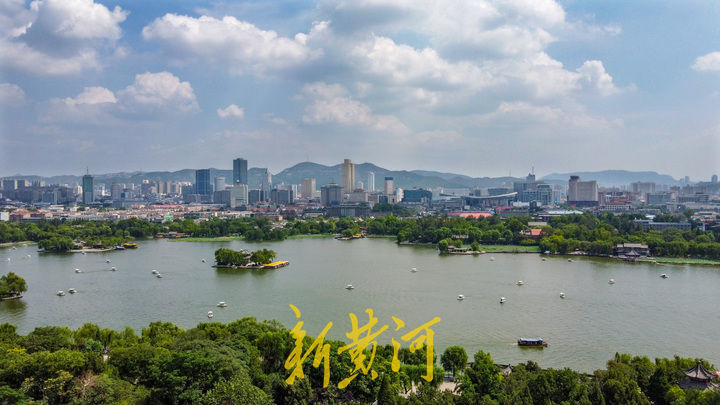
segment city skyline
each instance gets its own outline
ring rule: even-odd
[[[547,173],[615,169],[655,171],[698,180],[720,172],[720,97],[720,46],[716,29],[720,7],[700,2],[648,2],[616,3],[559,1],[458,2],[437,14],[435,2],[240,2],[168,1],[144,5],[129,1],[47,0],[32,3],[10,0],[0,7],[0,49],[7,56],[0,61],[0,172],[4,176],[79,173],[88,165],[96,172],[172,170],[207,167],[243,156],[276,172],[303,160],[332,164],[349,156],[353,161],[369,161],[392,170],[419,169],[494,177],[525,174],[528,167],[548,168]]]

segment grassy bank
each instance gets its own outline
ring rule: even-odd
[[[531,245],[530,246],[512,245],[480,245],[480,250],[490,253],[490,252],[497,253],[540,253],[539,247]]]
[[[656,257],[652,258],[645,258],[636,260],[639,262],[648,262],[650,263],[655,262],[665,264],[684,264],[707,265],[720,266],[720,261],[708,260],[709,259],[687,258],[663,257]]]

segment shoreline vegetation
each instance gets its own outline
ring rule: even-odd
[[[601,257],[613,256],[613,246],[620,243],[640,243],[649,246],[650,258],[642,261],[682,264],[720,265],[720,229],[702,230],[697,226],[690,230],[668,229],[661,231],[643,231],[635,220],[641,217],[634,214],[614,215],[610,213],[595,214],[585,213],[552,218],[546,223],[533,222],[531,217],[512,217],[503,219],[496,215],[485,218],[459,218],[443,216],[405,217],[386,216],[375,218],[323,218],[298,219],[293,217],[275,224],[266,218],[186,218],[160,224],[139,219],[128,219],[115,222],[74,220],[63,222],[59,220],[41,221],[34,223],[0,222],[0,243],[12,243],[24,241],[37,242],[39,248],[47,252],[65,252],[75,250],[80,246],[107,249],[133,239],[152,237],[159,234],[182,234],[189,237],[172,240],[223,242],[241,239],[248,242],[281,241],[287,239],[360,235],[393,238],[401,245],[436,245],[439,249],[444,242],[462,250],[464,245],[471,246],[468,250],[498,253],[544,252]],[[689,210],[679,215],[661,214],[655,220],[669,222],[690,221],[693,213]]]
[[[0,403],[102,404],[111,403],[140,404],[245,404],[252,405],[324,403],[351,404],[440,405],[541,403],[614,404],[715,404],[720,402],[720,391],[708,390],[687,387],[689,370],[704,369],[713,376],[717,368],[701,358],[651,358],[617,353],[602,368],[589,373],[568,369],[543,368],[533,361],[511,365],[497,364],[490,354],[479,349],[470,357],[463,346],[450,346],[429,356],[427,346],[414,351],[404,346],[397,350],[390,344],[360,348],[368,367],[378,374],[358,372],[347,387],[340,389],[341,381],[350,376],[354,365],[351,354],[340,351],[348,342],[325,338],[330,355],[325,360],[329,379],[325,388],[323,366],[313,367],[313,362],[321,353],[311,349],[312,336],[306,337],[300,348],[309,355],[297,364],[305,373],[291,384],[286,382],[294,366],[285,367],[297,347],[291,331],[275,320],[258,322],[255,318],[246,317],[227,323],[200,323],[186,331],[170,322],[152,322],[138,334],[131,327],[118,331],[87,323],[75,330],[59,326],[38,327],[25,335],[18,334],[16,326],[6,323],[0,326]],[[428,374],[432,370],[432,379],[427,381],[422,377]]]

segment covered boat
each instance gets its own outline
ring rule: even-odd
[[[531,347],[545,347],[549,344],[541,338],[520,338],[517,342],[518,346]]]

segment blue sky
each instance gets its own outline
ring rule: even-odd
[[[93,173],[211,167],[230,168],[233,157],[247,157],[252,167],[269,167],[273,173],[307,159],[326,164],[338,164],[344,157],[393,169],[449,170],[475,176],[523,175],[534,166],[537,173],[611,169],[650,170],[704,181],[720,170],[720,5],[714,2],[487,0],[448,2],[427,0],[285,1],[250,2],[184,1],[0,0],[0,170],[0,174],[80,174],[87,165]]]

